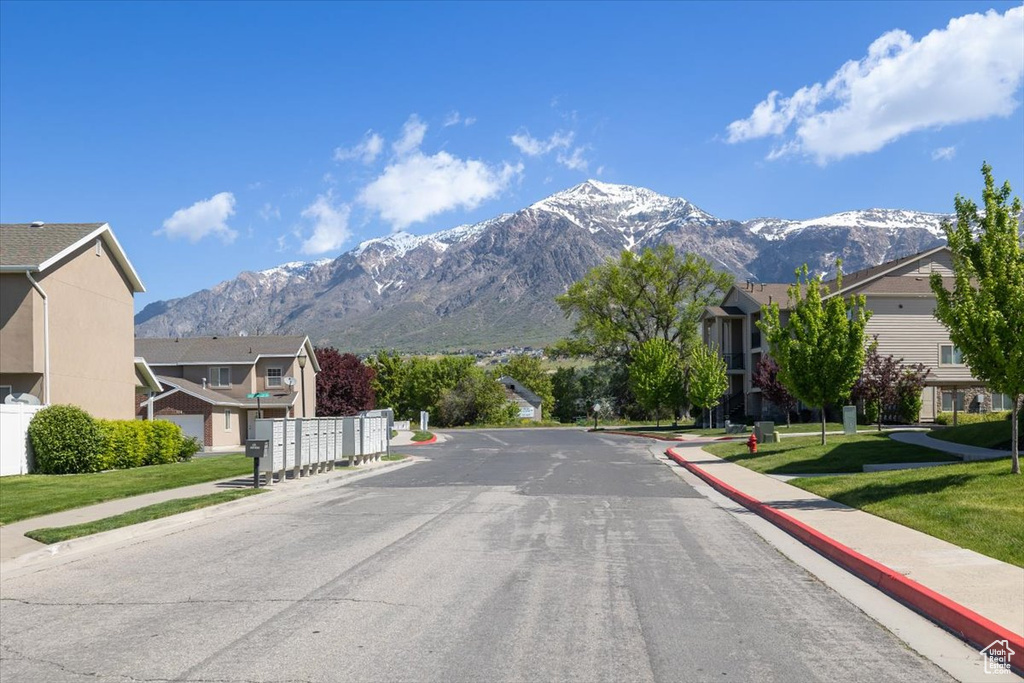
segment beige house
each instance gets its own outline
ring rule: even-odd
[[[258,417],[312,417],[316,415],[316,376],[320,369],[311,343],[306,336],[247,336],[243,337],[142,338],[135,339],[135,354],[146,361],[164,387],[164,391],[140,397],[137,406],[139,417],[171,420],[180,425],[186,435],[197,436],[207,448],[239,446],[248,438]]]
[[[923,393],[920,420],[933,420],[938,411],[964,410],[972,412],[1010,409],[1010,397],[987,392],[983,382],[973,377],[949,337],[948,329],[934,316],[935,298],[928,281],[933,271],[942,274],[951,289],[953,276],[950,252],[946,246],[933,249],[882,264],[875,267],[844,275],[841,290],[828,296],[863,294],[872,315],[866,327],[867,339],[877,335],[879,354],[903,357],[906,364],[923,363],[930,371]],[[730,386],[722,407],[726,417],[737,419],[743,416],[767,417],[774,409],[761,399],[760,391],[751,381],[752,372],[767,349],[757,326],[763,306],[779,303],[784,321],[788,304],[787,283],[749,283],[734,285],[726,294],[720,306],[706,308],[702,318],[702,334],[704,341],[717,347],[726,363]],[[826,283],[831,289],[835,282]]]
[[[76,404],[99,418],[130,419],[134,416],[134,398],[138,388],[160,389],[155,377],[134,357],[134,294],[146,290],[107,223],[70,224],[0,224],[0,401],[12,394],[29,394],[45,404]]]

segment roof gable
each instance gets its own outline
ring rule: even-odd
[[[145,359],[150,365],[209,364],[221,363],[230,364],[253,364],[262,357],[297,357],[302,349],[311,357],[311,366],[315,372],[319,372],[319,366],[307,336],[234,336],[155,338],[135,338],[135,354]]]
[[[135,292],[145,292],[145,287],[107,223],[57,223],[38,226],[31,224],[0,224],[0,270],[8,272],[17,271],[44,272],[67,256],[91,244],[96,239],[102,239],[112,257],[120,266]]]

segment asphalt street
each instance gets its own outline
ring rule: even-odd
[[[0,680],[5,681],[207,681],[230,682],[372,681],[944,681],[948,676],[712,502],[699,495],[653,455],[663,444],[572,430],[457,431],[448,443],[409,450],[430,460],[363,480],[281,500],[116,549],[98,550],[71,562],[0,581]]]

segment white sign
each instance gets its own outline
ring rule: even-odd
[[[519,414],[519,418],[533,418],[535,414],[535,408],[531,406],[524,407],[520,407]]]
[[[985,658],[984,663],[984,672],[987,674],[1007,674],[1011,673],[1011,659],[1013,655],[1017,654],[1014,650],[1010,649],[1008,641],[1004,639],[995,641],[985,648],[980,651]]]

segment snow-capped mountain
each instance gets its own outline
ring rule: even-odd
[[[666,243],[697,253],[740,278],[787,282],[795,268],[804,263],[821,272],[830,271],[839,256],[849,272],[940,244],[942,215],[900,210],[876,209],[846,212],[808,220],[761,218],[744,222],[717,218],[682,198],[664,196],[647,189],[591,180],[543,199],[517,212],[427,235],[401,232],[365,241],[334,260],[288,263],[264,271],[243,273],[212,288],[179,299],[151,304],[135,317],[139,336],[257,333],[307,333],[315,341],[355,351],[391,347],[422,351],[451,348],[546,344],[566,334],[570,326],[553,299],[594,266],[621,252]]]

